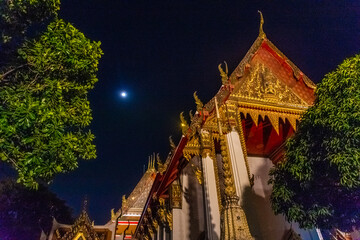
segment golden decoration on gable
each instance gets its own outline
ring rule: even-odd
[[[303,110],[297,110],[293,109],[291,110],[284,108],[272,107],[268,107],[251,104],[245,103],[240,103],[238,108],[239,112],[243,113],[245,117],[248,113],[251,118],[256,126],[258,125],[259,117],[261,117],[264,121],[266,116],[268,117],[270,122],[278,134],[279,134],[279,121],[281,118],[284,123],[288,120],[293,129],[296,130],[297,125],[297,121],[299,120],[301,115],[303,112]]]
[[[264,102],[268,102],[286,105],[290,106],[303,105],[308,105],[297,96],[283,83],[263,64],[258,63],[250,68],[250,72],[242,81],[242,86],[241,90],[236,93],[233,93],[233,95],[238,97],[245,98],[249,100],[256,100]]]
[[[193,136],[189,142],[188,142],[183,150],[183,154],[186,159],[189,160],[190,160],[192,155],[196,155],[196,156],[200,155],[200,149],[201,147],[199,139],[197,136]]]

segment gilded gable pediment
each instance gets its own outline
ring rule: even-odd
[[[235,90],[232,95],[237,97],[241,99],[259,102],[276,104],[294,106],[308,105],[299,97],[284,83],[274,74],[270,68],[265,65],[261,63],[257,63],[248,67],[247,73],[243,76]]]

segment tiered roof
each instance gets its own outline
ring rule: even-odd
[[[182,138],[172,154],[167,170],[162,174],[157,174],[146,203],[136,232],[144,228],[147,217],[147,209],[152,207],[158,199],[168,197],[169,187],[178,176],[180,172],[188,162],[184,159],[192,155],[200,155],[201,147],[198,139],[195,135],[199,128],[211,130],[214,136],[219,131],[215,109],[215,98],[222,114],[220,124],[226,129],[232,129],[228,126],[230,121],[228,115],[240,113],[240,119],[235,119],[242,128],[242,143],[245,154],[252,154],[266,156],[275,162],[282,158],[282,145],[288,137],[292,135],[296,129],[297,121],[299,121],[302,113],[313,104],[316,85],[303,73],[279,50],[267,38],[262,29],[263,22],[262,15],[259,35],[243,59],[230,76],[219,67],[223,84],[215,96],[205,105],[196,103],[200,108],[192,118],[190,125],[183,123],[184,129]],[[235,109],[229,109],[230,105]]]

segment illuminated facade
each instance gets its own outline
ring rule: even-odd
[[[144,174],[132,192],[127,198],[123,196],[121,208],[115,213],[113,208],[111,211],[111,220],[104,225],[95,225],[90,219],[86,210],[86,201],[80,215],[72,225],[58,223],[54,218],[51,231],[47,237],[43,232],[40,239],[41,240],[116,240],[131,239],[136,229],[140,217],[147,199],[148,195],[157,173],[155,169],[155,156],[150,159],[147,171]]]
[[[113,227],[110,225],[96,226],[91,221],[86,210],[86,203],[85,203],[82,211],[78,218],[75,221],[73,225],[62,224],[57,222],[54,218],[51,232],[47,238],[43,233],[40,240],[46,239],[51,240],[112,240],[113,231]]]
[[[225,70],[219,65],[222,84],[217,94],[204,105],[194,92],[197,111],[188,125],[182,113],[180,117],[183,135],[177,146],[173,146],[165,168],[157,174],[140,219],[135,235],[136,239],[178,240],[187,239],[268,240],[291,239],[322,239],[320,231],[307,231],[299,229],[296,224],[288,223],[282,215],[275,216],[271,210],[270,201],[271,186],[267,184],[269,178],[268,174],[271,167],[283,158],[283,144],[295,131],[301,115],[314,101],[315,84],[269,41],[262,29],[263,21],[261,16],[259,35],[241,62],[229,76],[227,66]]]
[[[315,84],[282,53],[266,36],[262,28],[263,20],[261,15],[259,35],[240,63],[229,76],[226,64],[224,69],[219,65],[222,84],[216,95],[204,105],[194,92],[197,113],[191,115],[189,124],[181,113],[180,117],[183,134],[177,146],[170,140],[171,149],[167,158],[163,163],[156,155],[150,159],[148,169],[128,198],[123,197],[122,207],[117,211],[111,210],[111,220],[103,226],[93,226],[84,210],[73,227],[55,222],[49,240],[66,239],[109,239],[182,240],[187,239],[232,240],[236,239],[241,240],[323,240],[320,230],[301,230],[296,223],[290,223],[281,215],[275,216],[271,208],[270,201],[271,187],[268,183],[270,168],[283,159],[285,141],[295,133],[301,114],[314,102]],[[348,234],[336,231],[333,239],[351,239]]]
[[[122,205],[120,209],[114,214],[112,210],[112,215],[111,220],[107,224],[118,224],[112,229],[116,229],[116,235],[113,239],[115,240],[132,239],[133,234],[134,234],[139,220],[145,204],[147,200],[148,195],[154,181],[157,172],[155,169],[155,155],[149,161],[148,169],[144,174],[130,195],[126,199],[123,195]]]

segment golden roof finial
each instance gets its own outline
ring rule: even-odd
[[[162,175],[164,171],[165,173],[166,168],[162,162],[160,158],[159,153],[156,155],[157,161],[157,166],[158,170]]]
[[[127,207],[127,202],[126,195],[123,195],[122,198],[122,202],[121,206],[122,204],[121,208],[123,208]]]
[[[172,136],[169,136],[169,141],[171,149],[173,150],[177,147],[176,146],[172,138]]]
[[[195,91],[193,95],[194,97],[197,108],[197,110],[200,114],[201,109],[202,111],[203,105],[203,104],[197,95],[197,91]]]
[[[111,210],[111,220],[115,220],[116,216],[114,209],[115,210],[113,207]]]
[[[218,67],[222,81],[222,84],[225,85],[228,83],[228,67],[226,61],[224,61],[226,69],[225,73],[221,66],[222,65],[221,62],[218,66]]]
[[[184,117],[184,112],[181,112],[180,115],[181,126],[183,135],[186,135],[187,129],[188,131],[189,126],[187,122]]]
[[[259,33],[259,37],[263,39],[266,38],[266,35],[263,30],[264,19],[263,18],[262,12],[258,10],[258,12],[260,15],[260,20]]]

